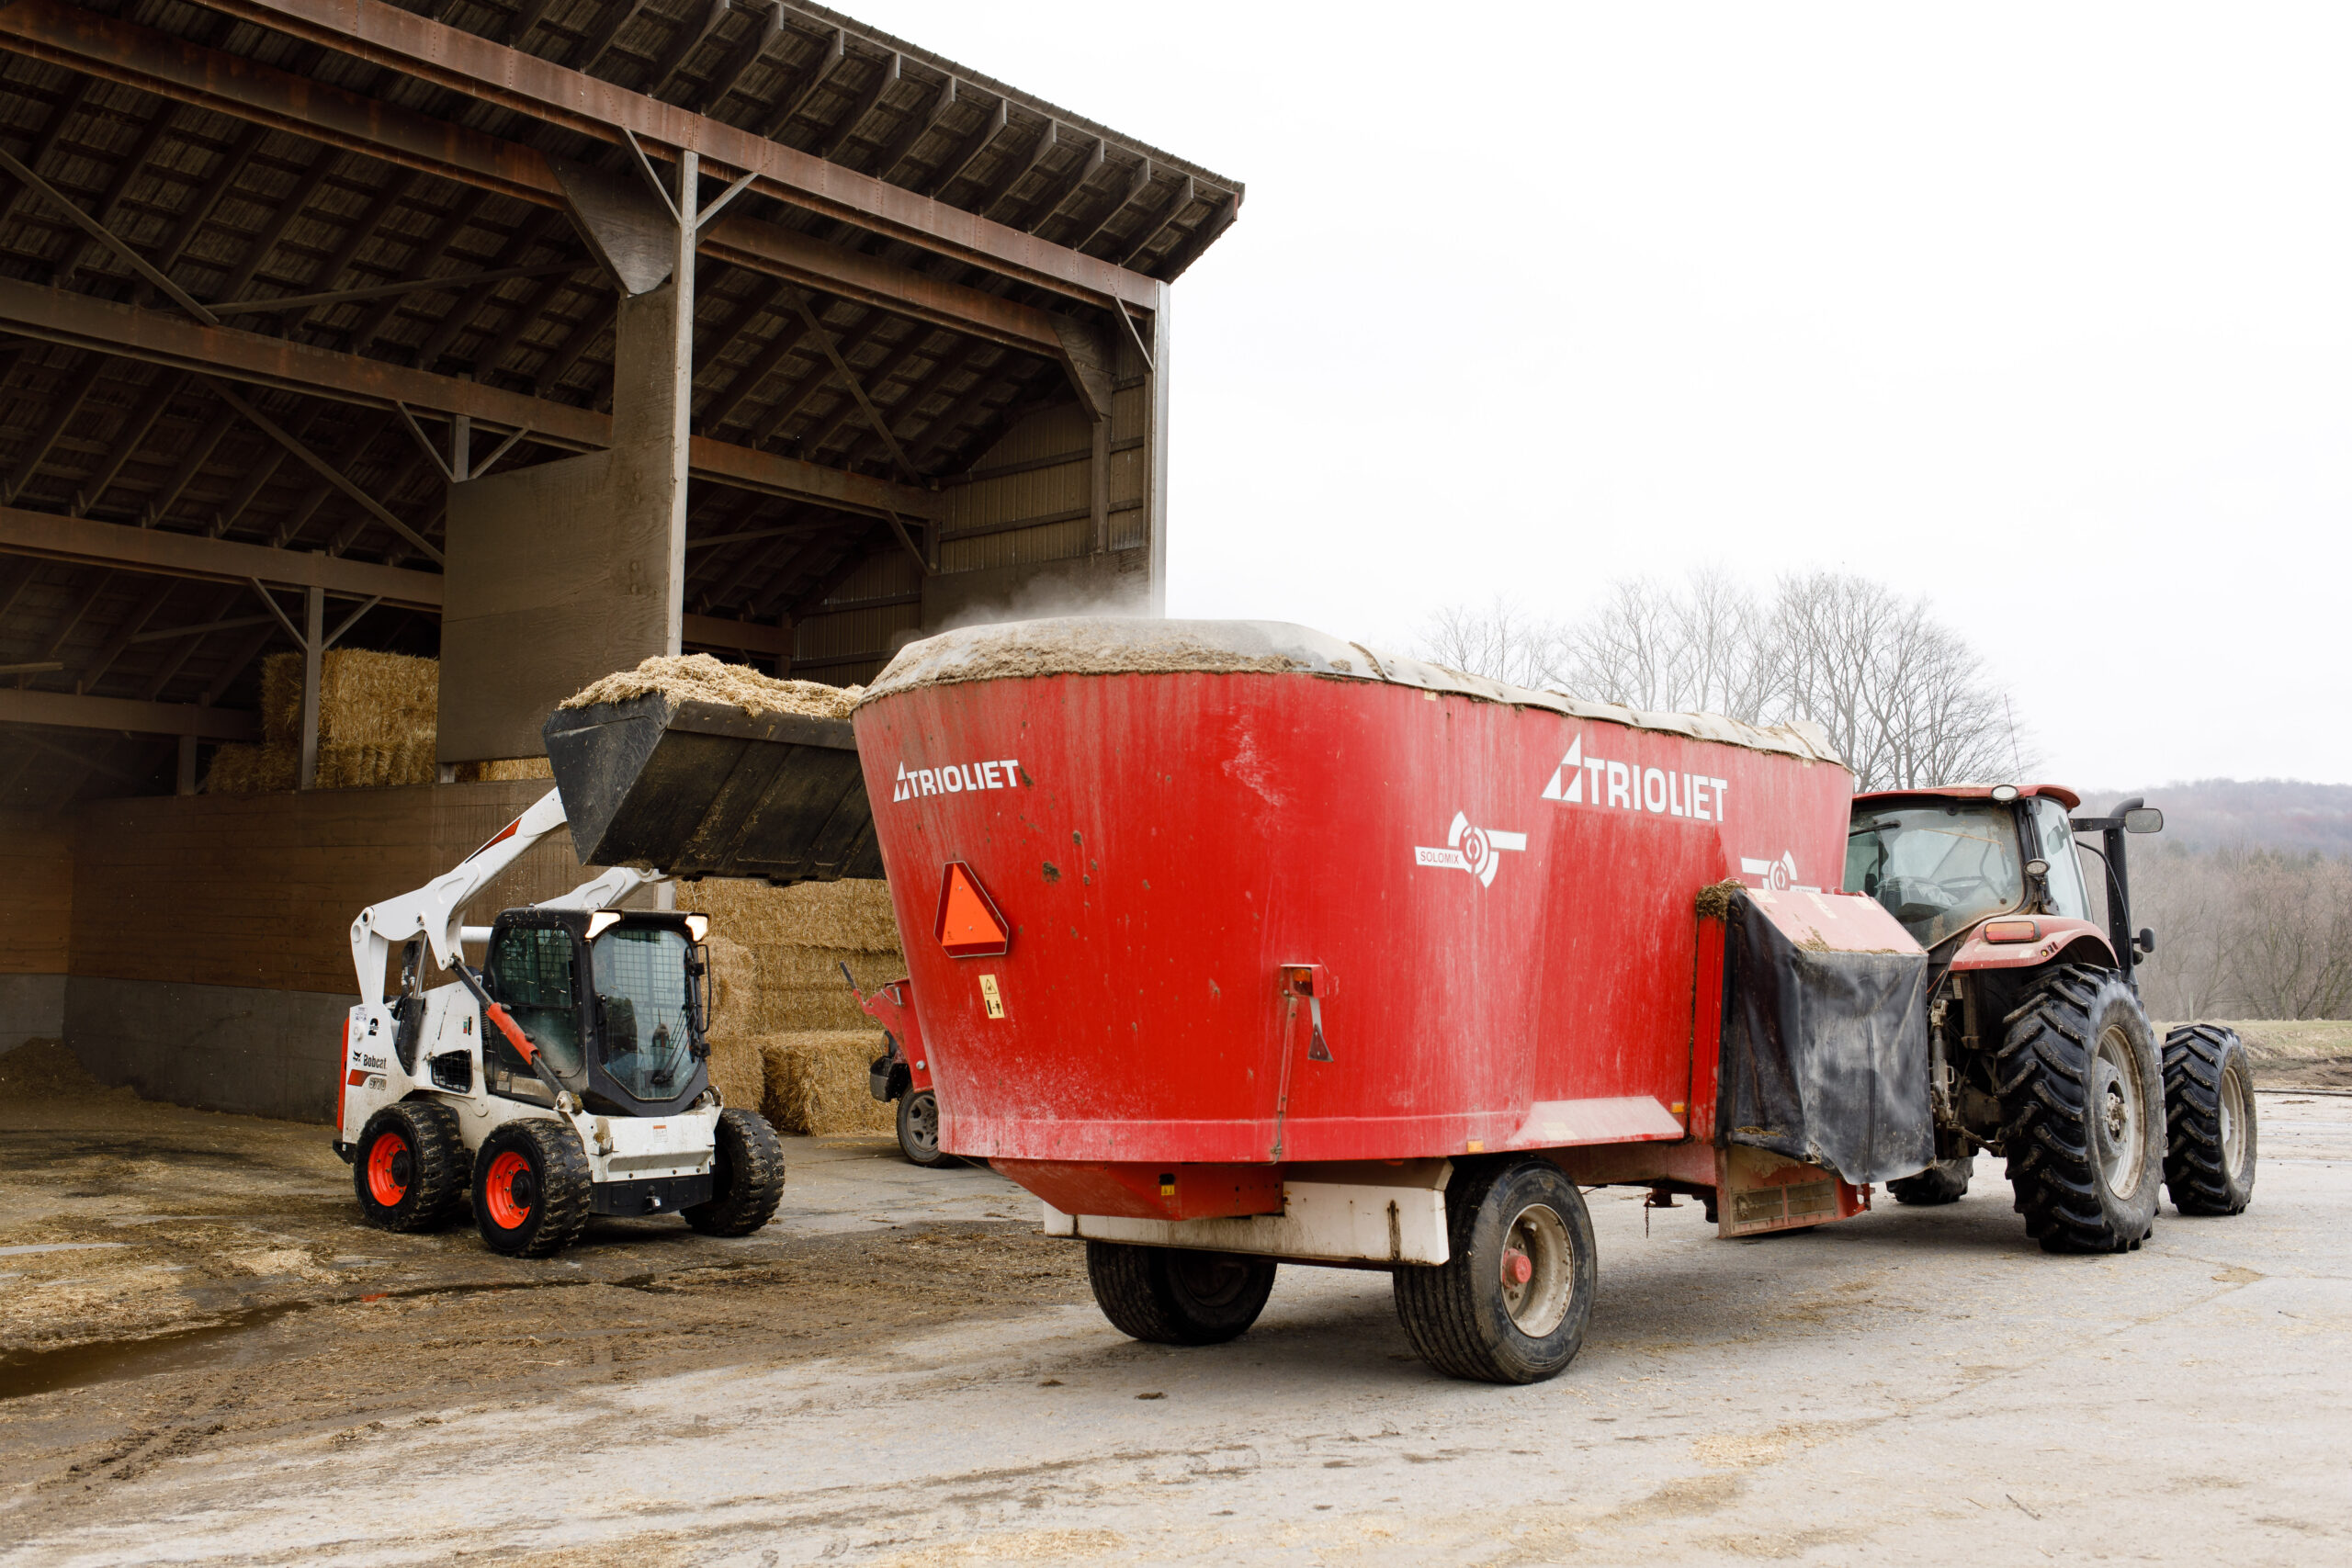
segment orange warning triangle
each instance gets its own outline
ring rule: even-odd
[[[937,934],[944,952],[958,957],[1004,954],[1009,945],[1009,930],[989,897],[962,862],[946,864],[941,897]]]

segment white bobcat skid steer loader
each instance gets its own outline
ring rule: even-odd
[[[537,1258],[560,1252],[594,1215],[679,1214],[704,1234],[742,1236],[766,1224],[779,1203],[785,1178],[781,1144],[756,1111],[724,1106],[707,1078],[707,917],[613,908],[653,876],[619,867],[540,906],[503,911],[489,929],[460,925],[466,903],[525,852],[567,822],[560,793],[552,791],[458,866],[415,892],[372,906],[353,923],[350,941],[362,999],[347,1019],[335,1150],[351,1164],[363,1217],[386,1230],[424,1231],[448,1224],[469,1200],[483,1241],[498,1253]],[[424,945],[458,983],[423,991],[418,981]],[[398,996],[383,995],[392,944],[404,947]],[[465,963],[464,942],[486,944],[479,970]]]

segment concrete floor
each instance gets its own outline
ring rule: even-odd
[[[1962,1203],[1933,1212],[1894,1207],[1810,1234],[1719,1243],[1691,1204],[1645,1217],[1636,1195],[1593,1194],[1603,1277],[1591,1338],[1566,1375],[1525,1390],[1450,1382],[1409,1357],[1382,1274],[1285,1269],[1261,1325],[1233,1346],[1178,1352],[1124,1340],[1081,1299],[1060,1245],[1025,1240],[1020,1198],[987,1171],[918,1172],[858,1145],[797,1147],[789,1209],[752,1247],[842,1251],[888,1232],[917,1248],[970,1236],[1046,1258],[984,1314],[865,1330],[836,1275],[823,1276],[840,1316],[819,1352],[644,1372],[409,1389],[397,1416],[303,1420],[206,1438],[195,1416],[138,1416],[153,1455],[96,1486],[51,1466],[100,1404],[162,1375],[0,1401],[1,1563],[489,1560],[574,1564],[1116,1562],[1225,1563],[1883,1562],[1893,1558],[2298,1564],[2352,1561],[2352,1097],[2265,1093],[2256,1203],[2233,1220],[2184,1220],[2166,1207],[2143,1252],[2109,1258],[2050,1258],[2027,1244],[1993,1161]],[[582,1267],[702,1267],[706,1244],[652,1232],[599,1235]],[[903,1244],[865,1299],[879,1306],[912,1288]],[[481,1256],[464,1234],[436,1240],[458,1261]],[[392,1259],[383,1272],[424,1274],[457,1265]],[[0,1187],[0,1246],[22,1208]]]

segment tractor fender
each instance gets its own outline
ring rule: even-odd
[[[2003,920],[2030,919],[2037,928],[2037,935],[2030,941],[1996,942],[1985,941],[1981,924],[1955,952],[1950,966],[1951,973],[2036,968],[2052,963],[2071,963],[2109,969],[2120,967],[2106,933],[2090,921],[2065,917],[2021,916],[1998,918]]]

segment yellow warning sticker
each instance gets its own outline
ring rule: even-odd
[[[989,974],[982,974],[978,978],[986,1014],[990,1020],[1002,1020],[1006,1015],[996,976]]]

